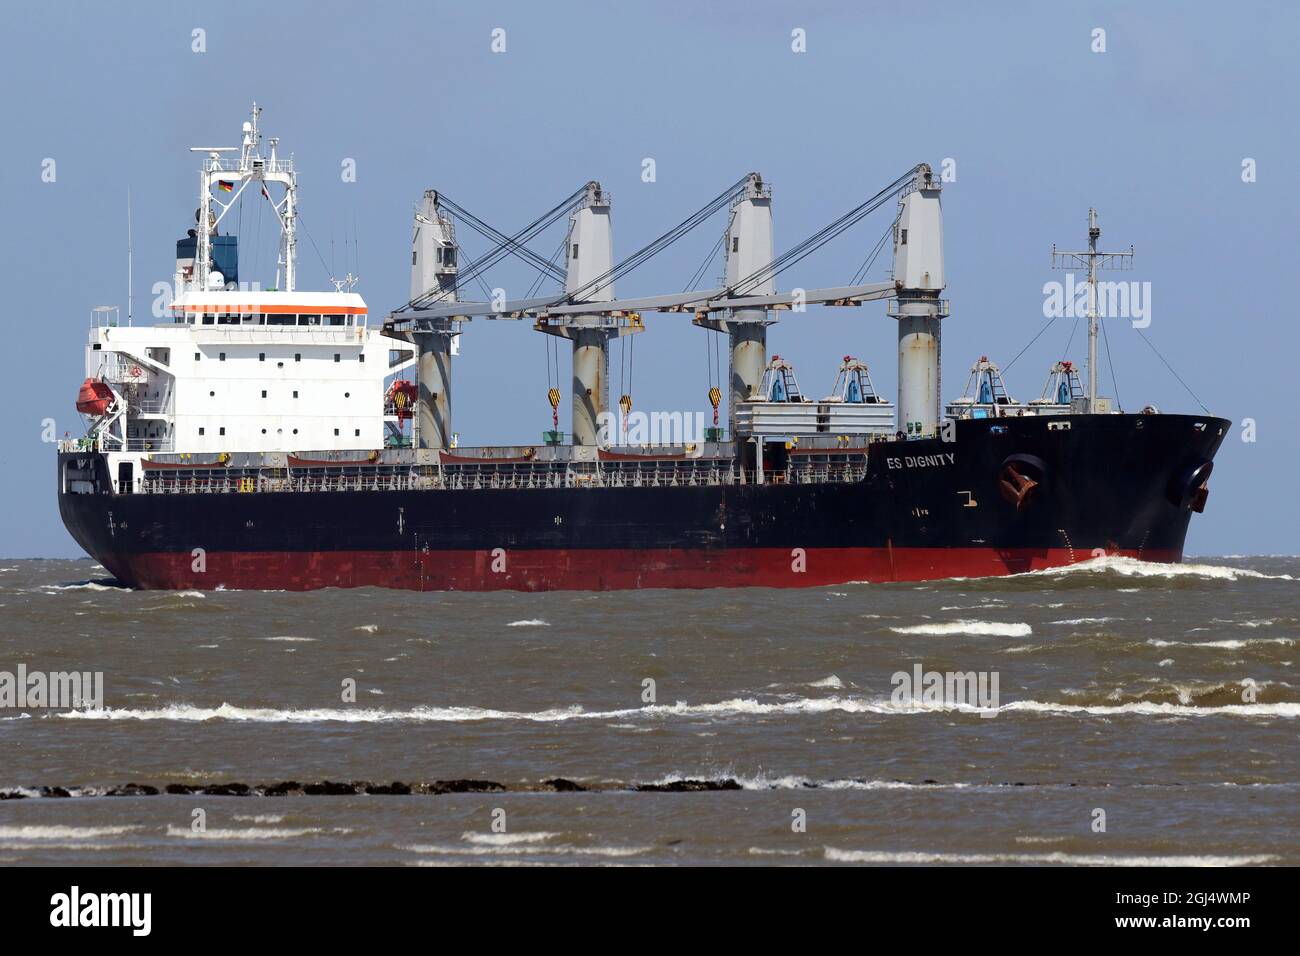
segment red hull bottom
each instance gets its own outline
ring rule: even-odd
[[[106,569],[128,585],[148,589],[307,589],[372,586],[423,591],[486,591],[607,590],[651,588],[772,587],[811,587],[852,582],[916,581],[960,577],[991,577],[1064,566],[1091,559],[1093,553],[1069,549],[909,548],[779,549],[780,548],[717,550],[587,550],[376,552],[226,552],[194,557],[189,552],[118,554],[101,558]],[[1109,552],[1157,562],[1180,562],[1180,551]]]

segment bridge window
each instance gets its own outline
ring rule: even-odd
[[[267,317],[267,324],[280,326],[291,325],[296,325],[297,316],[294,314],[269,314]]]

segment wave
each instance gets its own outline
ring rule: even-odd
[[[524,619],[510,622],[505,626],[512,627],[549,627],[550,625],[547,621],[540,619]]]
[[[465,706],[445,707],[421,706],[405,710],[385,710],[370,708],[326,708],[288,709],[239,707],[225,702],[216,708],[179,704],[152,709],[124,709],[77,710],[55,713],[57,719],[118,720],[155,720],[193,722],[216,720],[261,723],[340,723],[517,721],[551,723],[573,720],[605,720],[681,718],[718,718],[813,715],[835,712],[872,715],[910,715],[930,713],[966,713],[975,714],[1036,713],[1056,715],[1193,717],[1197,716],[1300,717],[1300,703],[1285,702],[1200,706],[1141,700],[1115,704],[1082,704],[1028,699],[1013,701],[987,709],[968,704],[909,702],[900,705],[887,698],[850,698],[834,696],[766,702],[750,698],[734,698],[714,703],[690,704],[686,702],[611,710],[585,710],[579,705],[535,711],[514,711]]]
[[[484,846],[514,846],[524,844],[534,844],[543,843],[559,835],[552,832],[538,831],[522,833],[480,833],[468,832],[462,833],[462,840],[472,844]]]
[[[601,846],[585,847],[569,845],[542,846],[536,845],[519,845],[499,846],[483,845],[470,847],[455,845],[412,844],[396,846],[401,850],[423,855],[447,856],[510,855],[568,855],[618,858],[635,856],[652,851],[655,847],[645,846]]]
[[[169,825],[166,831],[167,836],[203,840],[244,842],[258,840],[291,839],[304,836],[316,835],[327,832],[324,828],[315,827],[297,828],[268,828],[213,829],[196,832],[189,827]],[[351,831],[337,828],[333,832],[345,833]]]
[[[101,581],[89,580],[62,585],[52,584],[41,585],[40,587],[46,590],[53,591],[78,590],[107,591],[127,591],[132,590],[115,583],[105,583]]]
[[[314,642],[318,640],[317,638],[285,635],[283,636],[275,636],[263,638],[263,640],[273,642]]]
[[[1014,637],[1023,637],[1032,635],[1032,627],[1025,623],[1008,623],[962,620],[953,622],[896,627],[891,628],[895,633],[913,635],[935,636],[958,635]]]
[[[842,689],[844,686],[843,681],[836,675],[832,674],[825,678],[805,684],[809,687],[821,689]]]
[[[1180,578],[1197,578],[1222,580],[1233,582],[1243,578],[1250,579],[1295,581],[1294,577],[1287,574],[1273,575],[1253,570],[1217,565],[1186,563],[1162,563],[1121,556],[1104,556],[1062,567],[1041,569],[1014,576],[1021,578],[1111,574],[1122,577],[1171,579]]]
[[[1228,639],[1210,641],[1170,641],[1158,639],[1147,639],[1146,644],[1158,647],[1181,646],[1199,648],[1209,648],[1239,650],[1251,645],[1277,644],[1286,645],[1293,645],[1297,642],[1295,638],[1270,638]]]
[[[1157,866],[1188,867],[1232,866],[1251,866],[1275,861],[1279,858],[1269,854],[1251,855],[1115,856],[1058,852],[1042,854],[1018,853],[955,853],[920,851],[883,851],[845,850],[828,846],[824,848],[825,859],[834,862],[889,864],[995,864],[999,863],[1150,867]]]
[[[120,835],[142,829],[141,827],[124,825],[119,826],[83,827],[56,825],[39,826],[34,824],[24,826],[0,826],[0,841],[22,840],[20,841],[43,840],[93,839],[103,837]]]

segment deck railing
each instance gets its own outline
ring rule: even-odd
[[[275,469],[264,471],[211,468],[178,469],[161,472],[147,471],[140,483],[141,494],[203,494],[420,491],[433,490],[480,490],[651,487],[693,487],[755,484],[759,477],[753,469],[741,469],[730,463],[655,462],[584,468],[540,463],[532,467],[516,465],[481,466],[477,465],[427,466],[405,469]],[[821,484],[855,482],[865,478],[866,465],[849,463],[766,471],[761,480],[768,484]]]

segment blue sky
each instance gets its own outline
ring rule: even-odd
[[[823,3],[279,3],[24,4],[7,12],[0,70],[7,91],[5,148],[0,153],[0,254],[7,293],[0,554],[17,557],[78,555],[56,514],[54,448],[41,442],[42,418],[79,434],[74,405],[90,308],[126,300],[126,189],[133,191],[136,313],[148,315],[149,286],[172,275],[174,242],[192,222],[198,169],[188,146],[233,142],[253,98],[264,106],[263,128],[299,161],[304,234],[299,252],[300,288],[327,287],[328,271],[359,273],[359,290],[378,316],[407,299],[411,207],[424,188],[436,187],[504,231],[522,225],[592,178],[613,192],[616,257],[634,251],[752,169],[773,184],[778,253],[867,197],[918,161],[956,160],[957,179],[944,188],[948,294],[953,308],[944,330],[944,397],[956,396],[981,353],[1006,365],[1041,328],[1051,246],[1082,247],[1089,205],[1099,208],[1104,246],[1138,251],[1131,279],[1152,283],[1150,339],[1213,413],[1257,422],[1254,443],[1234,429],[1219,457],[1207,513],[1193,520],[1188,553],[1294,553],[1298,511],[1293,491],[1300,455],[1294,412],[1300,332],[1289,314],[1300,205],[1287,177],[1300,150],[1296,5],[1284,2],[1111,4]],[[455,426],[465,444],[536,440],[549,423],[544,336],[515,323],[473,323],[456,369]],[[877,304],[784,317],[769,333],[769,350],[793,360],[806,393],[826,393],[844,353],[866,359],[882,393],[896,390],[895,325]],[[651,317],[637,341],[630,390],[639,409],[707,410],[707,335],[680,316]],[[1195,412],[1199,406],[1122,319],[1109,326],[1119,396],[1126,407]],[[884,211],[780,278],[782,288],[835,285],[849,280],[889,222]],[[620,296],[681,290],[726,224],[719,218],[620,283]],[[1009,370],[1008,386],[1022,401],[1035,397],[1070,331],[1060,319]],[[268,285],[273,234],[266,220],[253,257],[255,206],[248,206],[244,251]],[[513,266],[493,274],[491,285],[525,289],[533,273]],[[791,52],[793,29],[806,30],[807,52]],[[506,53],[490,51],[493,29],[505,29]],[[1257,182],[1242,182],[1242,160],[1256,160]],[[1106,30],[1106,52],[1092,53],[1094,28]],[[641,181],[643,159],[655,159],[656,182]],[[341,163],[356,160],[356,182],[342,182]],[[56,182],[41,182],[45,159],[56,160]],[[194,29],[206,31],[206,52],[192,52]],[[1083,337],[1076,334],[1070,358],[1083,359]],[[559,233],[537,247],[549,257]],[[869,278],[883,278],[887,252]],[[1115,394],[1103,363],[1103,391]]]

